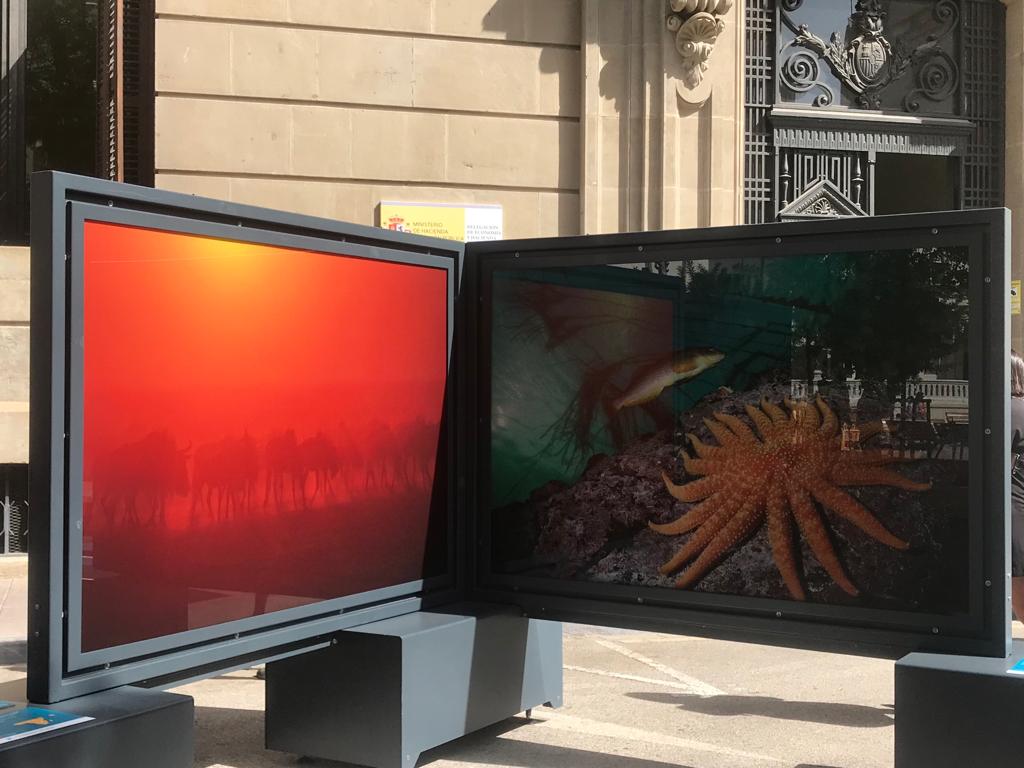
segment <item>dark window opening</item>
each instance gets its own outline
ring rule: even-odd
[[[0,95],[0,231],[0,243],[23,244],[28,240],[28,188],[33,171],[57,170],[147,185],[153,184],[154,30],[154,0],[0,0],[0,74],[4,75]]]
[[[28,173],[43,170],[59,170],[96,176],[96,84],[97,62],[97,3],[80,0],[33,0],[28,7],[27,87],[26,102],[26,148]]]
[[[938,156],[879,153],[877,157],[874,190],[875,215],[954,210],[959,208],[959,158]]]

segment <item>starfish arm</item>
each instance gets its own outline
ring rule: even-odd
[[[671,495],[680,501],[687,502],[694,502],[702,500],[722,489],[724,482],[721,477],[707,477],[682,485],[675,485],[666,473],[661,473],[667,489]]]
[[[724,467],[723,462],[706,459],[693,459],[688,456],[684,456],[683,461],[684,467],[687,473],[693,475],[707,475],[712,473],[721,471]]]
[[[683,565],[695,557],[714,539],[716,535],[733,515],[733,510],[724,506],[716,512],[696,530],[674,557],[660,568],[661,573],[668,574],[677,570]]]
[[[714,537],[703,549],[698,558],[693,562],[676,582],[676,588],[688,588],[698,581],[735,547],[743,543],[760,525],[764,517],[764,504],[763,499],[749,501]]]
[[[772,548],[773,558],[791,595],[794,599],[802,601],[806,599],[805,593],[801,583],[793,543],[793,534],[791,520],[786,507],[785,493],[779,481],[774,481],[770,487],[767,500],[767,513],[769,540]]]
[[[788,418],[781,408],[764,398],[761,403],[761,408],[765,414],[769,417],[774,424],[779,424],[788,421]]]
[[[829,575],[843,591],[853,596],[857,596],[859,592],[846,575],[818,513],[814,506],[808,493],[800,487],[793,484],[788,484],[787,491],[790,506],[803,536],[815,557]]]
[[[705,522],[713,515],[718,512],[725,506],[731,505],[732,499],[726,498],[721,494],[716,494],[690,509],[680,517],[674,521],[664,524],[649,523],[650,529],[658,533],[666,535],[676,535],[690,532]]]
[[[691,434],[685,435],[692,445],[697,455],[701,458],[711,458],[721,454],[723,452],[721,448],[717,446],[710,446],[701,442],[695,435]]]
[[[744,407],[746,412],[763,438],[767,438],[771,434],[773,425],[771,420],[761,409],[749,404]]]
[[[905,541],[895,536],[866,508],[852,496],[823,480],[817,480],[807,484],[807,490],[823,505],[855,525],[874,539],[893,548],[904,550],[910,546]]]
[[[834,412],[826,402],[820,396],[816,400],[816,404],[822,415],[822,421],[820,429],[821,434],[827,436],[832,436],[838,433],[838,420]]]
[[[904,477],[893,471],[877,466],[845,467],[841,464],[832,469],[832,482],[838,486],[865,486],[874,485],[889,486],[910,491],[926,491],[932,487],[932,483],[919,483]]]
[[[748,443],[756,443],[757,439],[750,427],[739,418],[728,414],[716,413],[715,417],[718,421],[723,423],[738,437],[741,442]]]
[[[703,421],[709,430],[722,446],[728,446],[736,443],[738,439],[736,435],[724,425],[711,419],[705,418]]]

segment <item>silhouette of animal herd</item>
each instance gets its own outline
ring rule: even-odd
[[[227,521],[255,511],[309,510],[361,496],[401,493],[410,490],[428,492],[432,485],[440,425],[418,419],[393,426],[375,421],[356,433],[341,425],[331,436],[322,430],[301,438],[293,428],[273,432],[260,441],[247,432],[206,443],[180,445],[168,429],[155,430],[115,449],[93,463],[91,502],[109,525],[166,525],[168,504],[185,502],[191,525]]]

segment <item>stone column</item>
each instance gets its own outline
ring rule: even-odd
[[[1002,0],[1006,6],[1006,141],[1005,164],[1005,204],[1013,213],[1011,249],[1011,279],[1024,279],[1024,0]],[[1024,353],[1024,315],[1011,316],[1011,343],[1018,352]]]
[[[730,8],[720,15],[724,27],[714,40],[706,71],[697,72],[677,49],[676,32],[667,22],[672,8],[667,0],[583,0],[583,41],[581,231],[589,233],[666,229],[740,223],[742,215],[742,101],[743,95],[742,4]]]

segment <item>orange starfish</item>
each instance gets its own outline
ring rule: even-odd
[[[676,583],[677,588],[688,588],[709,572],[730,550],[747,540],[766,520],[774,560],[793,599],[805,600],[793,543],[793,519],[823,568],[844,591],[855,596],[859,592],[844,572],[814,500],[855,525],[871,537],[895,549],[907,549],[908,543],[890,533],[866,507],[840,488],[844,486],[884,485],[912,491],[928,490],[932,485],[913,482],[884,466],[901,460],[876,450],[842,451],[837,416],[820,397],[814,403],[784,401],[791,414],[763,398],[760,408],[747,405],[745,410],[760,437],[738,416],[715,413],[715,419],[703,420],[720,445],[705,445],[693,435],[687,435],[698,457],[683,453],[685,471],[702,479],[676,486],[663,471],[663,479],[670,494],[682,502],[700,502],[675,521],[664,525],[649,524],[654,531],[669,535],[695,532],[676,555],[660,569],[666,575],[693,561]]]

